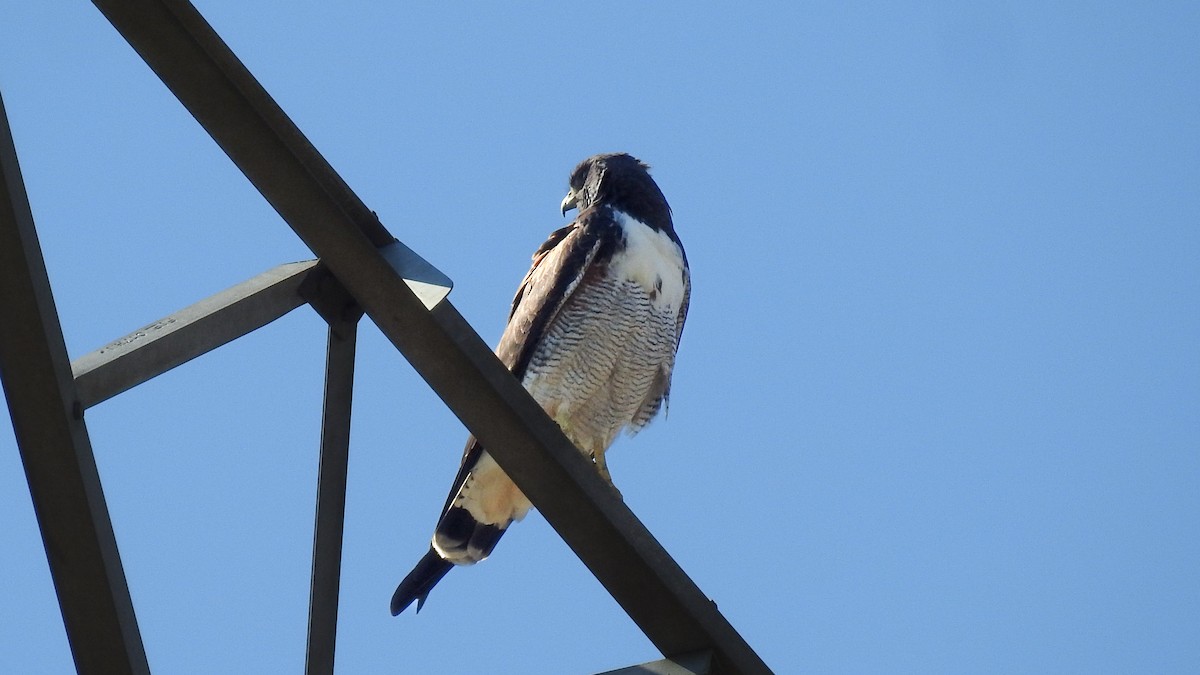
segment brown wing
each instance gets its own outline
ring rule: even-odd
[[[592,266],[610,256],[615,247],[617,226],[605,212],[587,210],[569,225],[553,232],[534,254],[532,265],[519,287],[513,301],[508,323],[496,349],[497,356],[518,379],[522,378],[542,335]],[[462,461],[443,509],[443,514],[449,508],[484,449],[472,435],[467,442]]]
[[[498,357],[519,379],[523,378],[530,359],[546,330],[599,258],[607,258],[615,241],[609,228],[597,226],[596,214],[589,212],[580,217],[565,233],[561,230],[555,233],[534,256],[534,263],[517,292],[508,323],[496,351]]]

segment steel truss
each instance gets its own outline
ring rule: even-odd
[[[365,312],[500,464],[666,659],[611,672],[615,674],[767,673],[771,671],[554,424],[449,302],[450,280],[394,238],[302,134],[194,8],[180,0],[95,0],[96,5],[320,260],[282,265],[163,319],[71,363],[65,345],[2,100],[0,104],[0,175],[0,373],[74,660],[79,673],[149,673],[149,669],[83,417],[83,410],[258,328],[306,303],[315,309],[329,325],[306,672],[333,673],[356,327]]]

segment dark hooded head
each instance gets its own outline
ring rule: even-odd
[[[665,197],[649,173],[647,165],[630,155],[623,153],[611,153],[593,156],[580,163],[573,171],[570,177],[568,193],[561,204],[563,214],[571,208],[578,208],[581,212],[593,207],[605,205],[621,211],[653,228],[673,233],[670,207]]]

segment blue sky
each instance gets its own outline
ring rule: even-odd
[[[627,502],[770,666],[785,672],[1195,672],[1200,661],[1200,8],[1194,3],[825,3],[703,7],[685,3],[406,7],[386,3],[198,2],[198,8],[391,232],[456,280],[451,299],[487,341],[495,342],[532,250],[563,221],[557,211],[571,167],[592,153],[625,149],[650,163],[670,202],[693,269],[693,304],[679,356],[669,417],[616,447],[609,464]],[[302,668],[324,347],[324,324],[304,307],[271,326],[88,411],[87,421],[152,669],[163,673],[294,672]],[[72,358],[275,265],[312,256],[96,10],[83,3],[11,3],[0,26],[0,81]],[[536,513],[515,528],[486,563],[447,576],[419,616],[387,613],[393,586],[422,554],[467,433],[369,322],[360,331],[338,653],[339,672],[591,673],[658,658],[652,646]],[[72,666],[10,426],[0,424],[0,566],[9,581],[0,617],[0,671],[62,673]]]

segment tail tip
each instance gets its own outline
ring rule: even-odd
[[[432,589],[445,575],[453,565],[440,557],[432,548],[400,584],[393,595],[390,604],[390,609],[393,616],[399,615],[416,600],[417,606],[416,612],[419,613]]]
[[[419,614],[428,596],[428,590],[426,592],[416,596],[405,596],[398,592],[393,595],[390,605],[390,611],[392,616],[397,616],[406,610],[415,600],[416,604],[416,608],[415,613]]]

